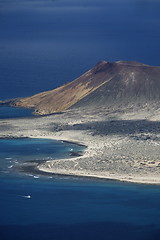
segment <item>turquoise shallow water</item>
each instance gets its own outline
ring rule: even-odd
[[[133,60],[153,65],[160,65],[159,59],[160,45],[160,13],[160,1],[126,0],[44,0],[29,1],[25,0],[0,0],[0,71],[1,75],[0,100],[17,97],[25,97],[43,91],[52,89],[76,78],[92,67],[99,61],[103,59],[107,61],[128,60]],[[80,240],[159,240],[160,232],[160,186],[130,184],[117,182],[56,176],[45,176],[17,173],[11,166],[32,159],[55,158],[69,155],[71,147],[62,145],[62,148],[55,143],[55,151],[51,153],[47,146],[54,146],[46,140],[38,146],[33,154],[33,143],[26,148],[24,142],[14,139],[14,145],[12,141],[0,142],[0,240],[8,240],[12,239],[21,240],[31,239],[38,240]],[[17,109],[0,108],[0,118],[20,117],[28,116],[27,112],[20,114]]]
[[[66,142],[47,139],[27,138],[16,138],[12,139],[8,138],[9,139],[0,139],[0,170],[2,173],[6,171],[12,172],[12,169],[20,164],[22,164],[28,161],[41,161],[53,159],[57,159],[71,157],[74,153],[75,152],[81,151],[86,147],[84,147],[74,144]]]
[[[72,144],[40,139],[4,139],[0,141],[0,161],[1,165],[0,184],[0,233],[1,239],[71,239],[137,239],[142,240],[159,239],[160,227],[160,210],[159,206],[160,196],[160,187],[151,185],[132,184],[110,181],[82,178],[49,175],[43,176],[35,174],[26,174],[13,171],[10,165],[22,163],[28,159],[44,159],[48,156],[65,157],[69,155],[71,150],[77,151],[82,150],[80,146]],[[38,151],[42,148],[43,154]]]

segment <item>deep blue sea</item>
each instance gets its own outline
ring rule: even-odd
[[[160,60],[159,56],[160,50],[160,0],[0,0],[0,96],[0,100],[8,98],[28,96],[42,91],[54,88],[74,79],[92,67],[100,60],[112,61],[125,60],[133,60],[153,65],[160,65]]]
[[[29,117],[33,116],[32,112],[34,111],[30,109],[20,108],[13,107],[1,106],[0,109],[0,119],[11,118],[27,117]]]
[[[156,0],[4,0],[0,0],[0,100],[28,96],[43,91],[52,89],[76,78],[92,67],[100,60],[112,61],[125,60],[133,60],[152,65],[160,65],[160,1]],[[28,239],[41,240],[124,240],[160,240],[160,186],[133,184],[120,182],[82,178],[78,178],[59,176],[47,176],[31,173],[18,172],[15,167],[33,160],[40,161],[50,159],[59,159],[68,157],[74,151],[81,151],[83,147],[68,143],[38,139],[0,139],[0,240],[24,240]],[[0,112],[0,119],[31,116],[31,110],[1,107]]]
[[[53,239],[58,240],[67,239],[71,239],[114,240],[120,239],[147,240],[158,240],[160,233],[160,209],[159,205],[160,199],[160,187],[152,185],[145,185],[124,183],[113,181],[91,179],[49,175],[44,176],[37,173],[28,173],[18,172],[14,167],[32,160],[45,160],[57,158],[68,157],[70,152],[83,150],[83,147],[72,144],[49,140],[24,138],[22,139],[0,139],[0,239],[4,240],[14,239],[18,240],[23,239]]]

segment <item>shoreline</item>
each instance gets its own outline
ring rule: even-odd
[[[54,177],[69,177],[87,179],[99,180],[108,181],[112,181],[129,183],[134,184],[153,185],[160,185],[160,183],[158,179],[157,183],[155,179],[152,181],[148,181],[147,176],[146,179],[142,178],[128,178],[125,176],[111,176],[99,175],[92,173],[77,173],[79,172],[74,173],[62,171],[57,171],[57,172],[53,170],[51,171],[43,169],[45,168],[40,168],[38,167],[42,164],[37,162],[33,160],[33,163],[28,163],[28,165],[20,165],[15,167],[15,168],[19,173],[30,174],[43,176]],[[47,161],[48,160],[44,160],[40,162],[46,163]]]
[[[98,172],[98,173],[90,171],[90,172],[81,171],[73,170],[68,170],[70,171],[59,169],[57,171],[56,167],[54,170],[54,163],[59,162],[62,164],[63,161],[71,162],[77,160],[79,160],[80,157],[85,158],[85,150],[81,152],[84,154],[79,156],[75,158],[71,158],[54,160],[46,160],[42,163],[37,164],[37,166],[31,166],[33,172],[34,172],[40,175],[51,175],[49,176],[55,175],[53,176],[79,177],[92,179],[103,180],[109,181],[109,180],[113,181],[117,181],[130,183],[141,184],[156,185],[160,185],[160,178],[156,179],[155,177],[148,179],[148,176],[128,176],[124,174],[125,175],[116,175],[116,173],[108,173],[108,172],[103,175],[102,172]],[[66,142],[86,147],[87,151],[87,145],[82,143],[59,139],[60,138],[54,139],[51,137],[49,138],[55,140],[59,141]],[[35,138],[39,138],[48,139],[47,135],[44,137],[38,136]],[[51,169],[47,167],[51,162],[53,165]]]
[[[156,111],[154,115],[149,112],[149,116],[141,112],[143,111],[133,113],[133,112],[112,113],[107,115],[105,112],[94,116],[88,112],[82,115],[81,111],[70,110],[60,115],[53,115],[40,118],[12,119],[1,119],[0,122],[1,131],[0,138],[15,138],[19,137],[40,138],[58,140],[64,142],[68,142],[82,146],[87,147],[83,152],[83,155],[66,159],[48,161],[33,167],[37,167],[36,171],[40,171],[39,174],[44,172],[46,173],[66,176],[79,177],[87,177],[97,179],[116,180],[116,181],[156,185],[160,184],[160,133],[159,129],[160,125],[160,112],[158,116]]]
[[[57,170],[53,168],[50,170],[49,168],[41,167],[41,164],[37,164],[39,165],[33,167],[35,171],[41,175],[42,174],[47,174],[65,176],[78,177],[82,177],[95,179],[100,180],[104,180],[109,181],[107,180],[116,181],[132,183],[140,184],[153,185],[160,185],[160,180],[158,179],[156,180],[153,176],[153,179],[148,179],[147,175],[146,177],[133,176],[128,177],[125,175],[118,175],[110,173],[107,173],[103,175],[102,173],[88,172],[73,171],[69,171],[69,172],[65,170],[64,171],[59,169]],[[58,159],[57,161],[59,161]],[[62,161],[61,159],[60,161]],[[69,162],[69,159],[68,160]]]

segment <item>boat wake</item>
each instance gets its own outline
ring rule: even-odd
[[[31,197],[31,195],[25,195],[21,196],[21,197],[30,199]]]

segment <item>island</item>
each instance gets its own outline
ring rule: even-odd
[[[0,102],[0,105],[7,105],[15,107],[19,107],[32,108],[39,117],[12,119],[0,119],[0,126],[1,130],[0,135],[1,138],[12,137],[17,137],[48,138],[73,142],[87,146],[82,155],[75,156],[69,159],[50,160],[39,164],[35,163],[33,167],[37,171],[55,174],[91,177],[141,183],[160,184],[160,67],[146,65],[142,63],[125,61],[111,62],[101,61],[91,69],[75,80],[55,89],[28,97],[19,99],[12,99]]]

